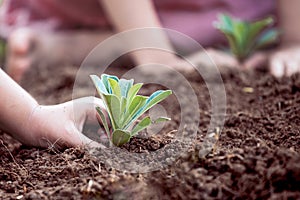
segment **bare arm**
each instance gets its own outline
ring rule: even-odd
[[[278,77],[285,76],[283,75],[289,76],[295,73],[300,72],[300,20],[299,22],[300,16],[300,0],[292,0],[286,1],[282,0],[278,0],[278,13],[279,17],[280,27],[283,31],[282,39],[282,43],[280,49],[276,52],[271,55],[269,60],[270,64],[270,72],[274,75]]]
[[[117,32],[120,32],[132,29],[141,28],[146,28],[153,27],[162,28],[162,26],[156,12],[152,0],[99,0],[102,4],[113,26]],[[133,46],[146,42],[151,45],[161,49],[167,49],[173,52],[173,48],[165,32],[158,29],[155,33],[149,31],[149,35],[140,35],[136,34],[129,39],[129,41],[124,41],[125,44]],[[168,60],[169,61],[176,60],[175,56],[171,54],[162,54],[162,52],[147,49],[137,51],[132,54],[133,59],[135,60],[137,64],[141,64],[153,62],[164,63]]]
[[[300,42],[300,23],[299,18],[300,20],[300,1],[298,0],[288,0],[290,1],[282,0],[278,0],[278,11],[280,26],[281,28],[284,32],[282,39],[283,39],[283,43],[287,43]]]
[[[28,120],[36,107],[38,106],[38,103],[23,89],[16,83],[6,74],[0,69],[0,108],[1,112],[0,117],[0,128],[3,130],[8,131],[13,134],[14,137],[22,140],[27,141],[28,137],[29,127]],[[22,137],[21,133],[25,133]]]
[[[151,0],[100,0],[102,3],[107,13],[107,14],[117,31],[122,31],[135,28],[148,27],[161,27],[161,25]]]

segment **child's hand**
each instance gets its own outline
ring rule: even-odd
[[[296,45],[298,46],[292,46],[284,47],[271,51],[258,52],[256,53],[244,62],[242,67],[247,68],[257,68],[262,67],[269,66],[269,69],[270,73],[277,77],[288,76],[290,76],[295,73],[300,72],[300,45]]]
[[[273,75],[278,77],[285,76],[289,76],[295,73],[300,72],[300,45],[296,45],[298,46],[289,47],[280,49],[270,55],[269,64],[270,62],[270,71]]]
[[[96,113],[95,107],[98,106],[104,110],[104,106],[101,100],[93,97],[85,97],[87,98],[82,98],[56,105],[48,106],[38,106],[34,111],[28,122],[29,130],[28,136],[28,140],[22,142],[26,144],[31,145],[43,147],[48,147],[54,145],[57,147],[72,146],[83,145],[96,146],[101,145],[93,141],[82,134],[83,126],[86,121],[97,123]]]
[[[212,49],[207,49],[207,53],[214,62],[218,67],[238,67],[241,69],[251,69],[265,67],[269,67],[270,73],[277,77],[290,76],[295,73],[300,72],[300,45],[295,46],[291,46],[277,49],[273,51],[263,51],[254,53],[254,54],[242,63],[240,63],[236,60],[234,56],[224,53],[224,52]],[[193,56],[199,60],[199,63],[203,63],[205,64],[204,60],[205,56],[198,56],[201,55],[200,53]],[[212,64],[209,60],[207,64]]]

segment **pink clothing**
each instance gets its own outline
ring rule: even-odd
[[[0,36],[7,37],[10,32],[17,28],[27,26],[41,30],[47,30],[88,29],[107,29],[112,27],[107,19],[99,1],[100,0],[9,0],[5,0],[0,10]],[[228,13],[239,18],[251,20],[261,18],[267,15],[275,15],[275,0],[184,0],[153,0],[155,7],[164,27],[176,30],[190,36],[204,46],[210,45],[221,42],[223,38],[219,32],[212,26],[212,22],[215,21],[218,13],[223,12]]]

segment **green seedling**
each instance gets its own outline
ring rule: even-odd
[[[274,24],[274,20],[271,16],[258,21],[252,22],[244,21],[236,19],[222,13],[219,17],[219,21],[215,22],[214,26],[223,33],[226,37],[228,41],[231,51],[235,56],[241,62],[254,53],[256,50],[264,48],[278,41],[279,35],[279,31],[274,28],[269,28]]]
[[[138,120],[146,111],[172,94],[172,90],[158,90],[148,97],[148,96],[137,95],[138,92],[143,84],[141,83],[133,84],[134,80],[133,79],[129,80],[121,79],[115,76],[104,74],[100,78],[94,74],[90,76],[98,92],[106,107],[108,115],[108,121],[102,110],[98,106],[96,109],[100,117],[101,122],[103,125],[108,138],[110,142],[117,146],[120,146],[128,142],[134,136],[147,127],[152,124],[170,120],[170,118],[164,117],[160,117],[152,121],[148,115],[138,122]]]
[[[6,44],[4,40],[0,39],[0,60],[1,66],[4,62],[5,56],[6,47]],[[1,1],[0,3],[1,5]]]

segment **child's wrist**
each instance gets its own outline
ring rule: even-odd
[[[42,119],[41,114],[40,114],[42,110],[42,106],[36,103],[37,104],[33,106],[31,112],[28,116],[26,122],[24,126],[24,133],[26,138],[25,141],[21,141],[24,143],[29,145],[40,146],[39,143],[39,142],[41,135],[41,125]]]

